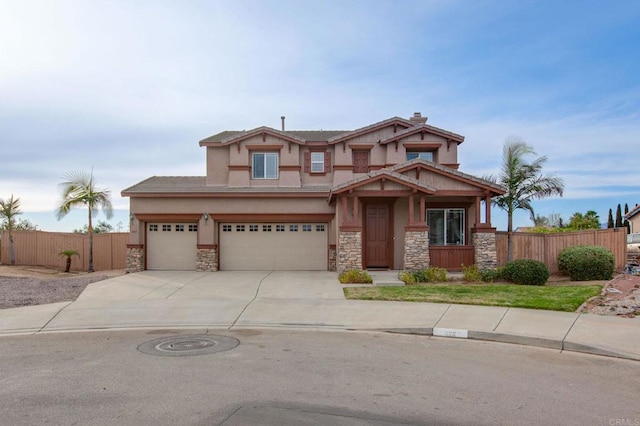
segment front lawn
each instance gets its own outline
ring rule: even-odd
[[[467,285],[445,284],[433,284],[429,285],[414,285],[399,287],[357,287],[344,289],[346,299],[398,301],[465,304],[525,308],[573,312],[588,299],[601,293],[602,286],[598,285],[586,286],[535,286],[513,285]]]

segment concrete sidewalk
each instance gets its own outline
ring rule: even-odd
[[[635,319],[525,309],[446,304],[346,300],[334,272],[224,272],[210,273],[145,271],[90,284],[76,301],[46,305],[0,310],[0,335],[121,328],[181,328],[185,327],[226,328],[295,327],[353,330],[375,330],[514,343],[640,360],[640,317]]]

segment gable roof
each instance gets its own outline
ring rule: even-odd
[[[419,181],[415,179],[388,169],[381,169],[367,173],[367,174],[337,185],[332,188],[328,198],[330,202],[334,196],[383,179],[398,183],[414,190],[427,194],[432,194],[436,192],[436,188]]]
[[[500,185],[485,179],[479,178],[442,165],[419,158],[416,158],[411,160],[388,168],[388,170],[401,173],[418,168],[430,171],[471,185],[480,188],[487,190],[497,195],[501,195],[506,193],[506,188]]]
[[[427,133],[434,134],[453,141],[461,143],[465,140],[464,136],[439,128],[425,124],[421,124],[419,125],[405,129],[397,133],[392,136],[387,138],[380,141],[380,144],[387,144],[412,135],[419,133]]]
[[[334,144],[342,142],[368,133],[387,127],[391,125],[398,125],[404,128],[409,128],[414,126],[415,124],[409,120],[401,118],[396,116],[352,131],[347,132],[341,135],[337,135],[329,139],[329,144]]]

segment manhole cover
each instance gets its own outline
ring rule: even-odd
[[[240,344],[239,340],[231,337],[215,335],[178,335],[160,338],[149,341],[139,345],[137,349],[143,353],[151,355],[175,357],[202,355],[231,350]]]

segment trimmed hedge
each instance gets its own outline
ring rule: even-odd
[[[505,265],[500,274],[502,278],[518,284],[529,285],[544,285],[547,281],[549,277],[549,271],[547,267],[544,263],[530,259],[517,259]]]
[[[577,281],[598,280],[608,280],[612,277],[615,266],[615,260],[613,254],[606,248],[599,246],[590,246],[585,245],[579,246],[568,247],[559,252],[557,259],[558,267],[560,271],[570,276],[571,280]]]

